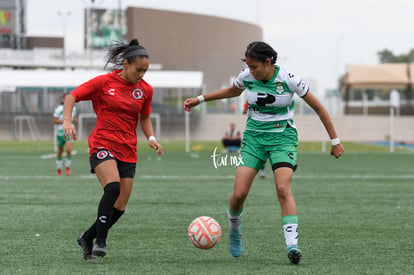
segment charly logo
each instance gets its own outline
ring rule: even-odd
[[[105,224],[107,221],[107,216],[103,215],[98,218],[100,222]]]
[[[102,150],[98,152],[97,155],[98,159],[105,159],[108,155],[108,151],[104,150]]]
[[[243,164],[242,156],[241,154],[231,155],[227,153],[222,153],[224,154],[217,153],[217,148],[216,146],[211,157],[213,161],[214,168],[218,169],[218,167],[233,166],[239,166]]]
[[[138,89],[134,89],[132,93],[132,96],[136,99],[141,99],[143,97],[143,93],[141,89],[137,88]]]

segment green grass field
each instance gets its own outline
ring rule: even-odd
[[[110,232],[108,240],[108,256],[91,262],[84,261],[75,240],[78,234],[87,228],[94,219],[102,190],[95,176],[89,173],[87,145],[78,141],[73,148],[78,152],[73,158],[73,175],[56,177],[52,145],[48,142],[0,142],[0,274],[413,274],[414,204],[414,153],[400,149],[392,155],[384,148],[345,142],[345,154],[338,161],[320,150],[320,143],[304,143],[299,148],[298,169],[295,173],[292,186],[298,208],[300,225],[299,244],[303,253],[302,264],[295,266],[289,264],[285,251],[279,207],[269,165],[266,179],[256,179],[246,202],[243,229],[244,254],[239,258],[232,258],[228,251],[228,227],[226,213],[229,197],[232,191],[235,167],[231,165],[214,168],[212,156],[216,143],[193,143],[193,153],[186,154],[182,143],[165,143],[165,157],[160,158],[144,144],[139,144],[140,150],[134,189],[125,214]],[[187,238],[187,227],[194,218],[203,215],[212,216],[222,225],[223,237],[212,250],[197,250]]]

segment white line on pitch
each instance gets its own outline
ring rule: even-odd
[[[356,175],[338,175],[332,176],[310,175],[297,175],[292,178],[295,179],[330,179],[334,180],[349,179],[361,179],[359,180],[370,179],[414,179],[414,175]],[[167,180],[203,180],[234,179],[234,175],[216,175],[218,176],[210,175],[187,176],[177,175],[141,175],[137,174],[136,177],[138,179],[144,179]],[[37,179],[67,179],[71,178],[76,179],[93,179],[97,177],[93,174],[89,174],[76,175],[72,174],[71,176],[44,175],[12,175],[8,176],[4,175],[0,175],[0,180]]]
[[[56,153],[52,153],[54,154],[48,154],[40,156],[41,159],[47,159],[54,158],[56,157]],[[72,151],[72,155],[76,155],[77,153],[77,151]]]

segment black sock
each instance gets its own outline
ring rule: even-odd
[[[92,240],[96,238],[96,231],[97,221],[95,221],[89,229],[84,233],[83,238],[88,241],[94,241]],[[109,227],[110,228],[115,224],[124,213],[125,211],[118,210],[114,206],[111,221]]]
[[[105,244],[106,239],[110,224],[113,212],[114,205],[119,195],[120,191],[120,182],[113,182],[106,185],[104,189],[104,193],[99,204],[98,208],[98,212],[96,228],[96,243],[101,244]]]

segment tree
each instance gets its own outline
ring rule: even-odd
[[[413,63],[414,61],[414,49],[411,49],[408,54],[394,55],[394,53],[387,49],[385,49],[383,50],[378,52],[377,54],[379,58],[380,63]]]

